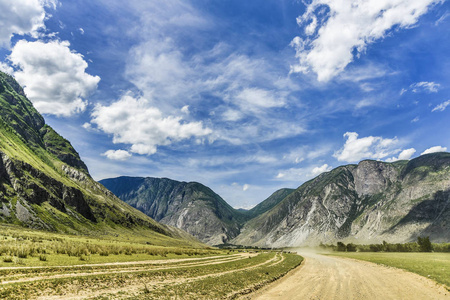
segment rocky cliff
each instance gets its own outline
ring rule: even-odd
[[[355,165],[342,166],[323,174],[305,183],[270,210],[246,223],[240,235],[230,242],[238,244],[280,247],[334,242],[340,240],[362,243],[387,241],[392,242],[404,242],[414,240],[418,236],[429,236],[434,241],[450,241],[450,153],[435,153],[421,156],[410,161],[402,161],[391,163],[367,160]]]
[[[216,245],[225,243],[239,234],[241,225],[248,218],[243,214],[237,211],[230,206],[219,196],[206,186],[195,182],[181,182],[163,178],[121,177],[99,181],[122,200],[160,222],[169,225],[182,229],[208,244]]]

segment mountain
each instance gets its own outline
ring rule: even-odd
[[[196,182],[180,182],[165,178],[117,177],[119,178],[104,179],[99,182],[121,199],[159,222],[182,229],[204,242],[211,245],[216,245],[225,243],[239,234],[241,225],[248,219],[246,215],[234,209],[208,187]]]
[[[281,247],[334,242],[340,240],[358,243],[377,242],[384,240],[391,242],[403,242],[415,240],[419,236],[429,236],[435,242],[450,242],[450,153],[434,153],[421,156],[412,160],[390,163],[368,160],[363,161],[356,165],[341,166],[323,174],[305,183],[285,198],[270,210],[252,219],[246,223],[241,232],[231,243],[246,245]]]
[[[274,207],[290,194],[296,190],[294,189],[283,188],[274,192],[274,193],[265,200],[260,203],[251,209],[247,211],[247,215],[249,215],[251,219],[252,218],[256,217],[270,210]]]
[[[147,238],[150,243],[169,245],[199,245],[193,238],[179,230],[158,223],[139,211],[127,205],[90,177],[87,167],[70,143],[45,123],[44,119],[33,106],[18,83],[10,75],[0,72],[0,223],[11,223],[27,227],[64,233],[108,236],[131,235]]]

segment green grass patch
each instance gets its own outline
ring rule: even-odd
[[[424,276],[444,285],[448,288],[450,288],[450,253],[383,253],[379,252],[375,253],[371,252],[358,252],[354,253],[348,252],[336,252],[329,255],[352,258],[362,260],[384,265],[402,269]]]

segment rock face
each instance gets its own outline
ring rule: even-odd
[[[206,243],[212,245],[216,245],[225,243],[239,234],[241,224],[247,219],[244,214],[237,211],[230,206],[219,196],[206,186],[195,182],[181,182],[163,178],[121,177],[99,181],[122,200],[153,218],[159,222],[182,229]]]
[[[384,241],[393,242],[403,242],[415,240],[419,236],[430,236],[431,240],[438,242],[450,240],[450,153],[435,153],[421,156],[410,161],[401,161],[393,163],[365,160],[356,165],[343,166],[322,174],[301,186],[272,209],[246,223],[238,236],[230,242],[237,244],[279,247],[335,242],[339,240],[358,243],[371,243]]]
[[[130,233],[139,230],[146,236],[157,236],[160,240],[161,234],[170,239],[193,238],[177,230],[158,223],[142,213],[126,204],[90,177],[87,167],[69,142],[58,134],[48,125],[26,97],[18,83],[10,76],[0,72],[0,223],[12,223],[28,227],[75,234],[116,235],[119,228]],[[173,239],[173,244],[178,244],[177,240]]]

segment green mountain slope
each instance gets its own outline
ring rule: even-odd
[[[190,237],[181,231],[158,223],[144,214],[124,203],[89,176],[88,169],[70,143],[55,132],[52,128],[45,124],[43,117],[35,110],[32,104],[26,97],[22,89],[12,77],[0,72],[0,222],[65,233],[99,236],[140,236],[155,244],[168,245],[199,245]]]
[[[238,244],[266,246],[297,246],[307,244],[327,243],[342,240],[354,242],[380,242],[384,240],[391,242],[402,242],[414,240],[419,236],[428,236],[435,241],[450,241],[450,153],[434,153],[421,156],[410,161],[400,161],[393,163],[365,160],[356,165],[342,166],[323,174],[305,183],[270,210],[246,223],[239,236],[230,242]]]
[[[274,207],[290,194],[296,190],[294,189],[283,188],[283,189],[278,190],[275,192],[265,200],[260,203],[248,211],[247,214],[252,218],[256,217],[268,211]]]
[[[181,182],[163,178],[117,177],[100,181],[103,185],[124,201],[148,215],[161,223],[181,228],[196,237],[200,240],[211,245],[216,245],[224,243],[238,235],[242,224],[249,218],[234,209],[208,187],[196,182]]]

